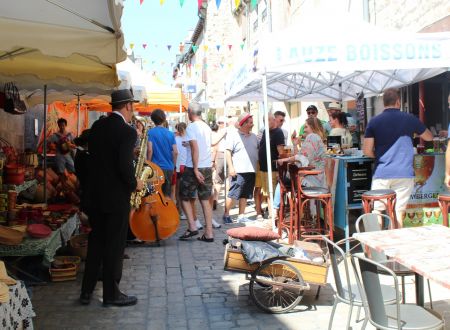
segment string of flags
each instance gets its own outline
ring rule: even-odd
[[[224,45],[220,44],[216,44],[215,47],[216,51],[219,53],[223,45],[227,47],[229,51],[231,51],[234,45],[232,44],[228,44]],[[182,53],[184,52],[185,48],[184,44],[180,41],[179,48],[179,52]],[[205,53],[210,49],[210,45],[206,44],[203,44],[202,48]],[[191,47],[193,52],[196,53],[199,47],[198,45],[192,45]],[[149,44],[147,43],[142,43],[141,47],[145,50],[148,48]],[[129,43],[129,49],[133,50],[135,47],[135,43]],[[173,45],[169,44],[165,46],[168,50],[168,52],[171,52],[172,46]],[[246,43],[240,43],[239,46],[241,50],[244,50],[245,44]],[[154,48],[158,48],[159,44],[154,44]]]
[[[254,9],[257,5],[258,0],[251,0],[251,9]],[[240,6],[242,1],[240,0],[234,0],[234,5],[237,9]],[[203,2],[206,0],[197,0],[199,10],[202,8]],[[215,1],[217,9],[219,9],[221,4],[221,0],[217,0]],[[183,7],[185,0],[179,0],[180,7]],[[166,0],[159,0],[161,6],[164,5],[165,1]],[[139,0],[141,6],[142,4],[143,6],[144,0]]]

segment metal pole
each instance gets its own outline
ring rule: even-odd
[[[227,187],[228,176],[227,173],[227,167],[226,150],[224,150],[224,192],[224,210],[226,210],[226,205]],[[227,116],[228,114],[227,105],[225,101],[224,108],[224,115],[226,122],[224,123],[225,125],[225,129],[228,130],[227,123],[228,125],[228,120]]]
[[[47,171],[46,173],[47,167],[47,156],[46,158],[47,152],[47,85],[44,85],[44,113],[43,134],[43,171],[44,171],[43,175],[44,185],[43,189],[44,193],[44,204],[48,203],[47,202]]]
[[[79,93],[75,94],[77,95],[77,136],[81,135],[80,134],[80,95]]]
[[[265,138],[266,146],[267,164],[268,174],[269,196],[269,205],[272,209],[269,210],[271,217],[272,227],[273,231],[276,231],[275,220],[275,215],[273,211],[273,196],[272,171],[271,153],[270,142],[270,138],[268,106],[267,87],[267,81],[266,70],[262,77],[263,101],[264,108],[265,128]]]

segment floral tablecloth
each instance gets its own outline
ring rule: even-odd
[[[79,223],[79,218],[77,214],[75,214],[66,221],[61,227],[54,231],[52,233],[48,238],[43,239],[25,238],[21,244],[13,246],[3,245],[0,244],[0,256],[30,256],[43,255],[43,261],[44,265],[49,265],[54,259],[55,254],[58,249],[69,240],[71,236],[78,227]]]
[[[32,305],[25,286],[22,281],[18,281],[17,284],[9,286],[9,292],[10,298],[9,303],[0,303],[0,328],[6,330],[15,329],[33,329],[32,319],[35,315]]]

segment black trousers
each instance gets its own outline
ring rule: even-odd
[[[118,298],[119,294],[119,283],[122,275],[123,261],[123,255],[126,244],[130,209],[126,207],[123,211],[112,213],[108,213],[89,211],[89,219],[92,229],[89,235],[87,256],[81,292],[86,293],[92,293],[95,288],[99,273],[100,266],[103,265],[103,300],[113,300]]]

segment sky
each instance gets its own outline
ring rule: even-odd
[[[180,5],[180,0],[165,0],[161,6],[160,0],[144,0],[141,6],[139,0],[125,0],[121,23],[125,38],[125,46],[127,50],[131,48],[130,44],[134,44],[133,50],[136,57],[142,57],[144,61],[143,65],[145,70],[152,73],[155,72],[158,78],[168,85],[173,83],[172,75],[173,67],[176,61],[176,56],[179,52],[179,46],[180,42],[184,42],[188,35],[189,31],[194,29],[198,20],[197,12],[198,4],[196,0],[185,0],[182,8]],[[171,45],[170,52],[167,46]],[[148,44],[144,49],[143,44]]]

